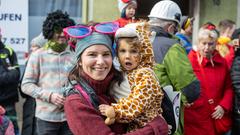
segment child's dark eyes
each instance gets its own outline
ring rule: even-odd
[[[119,52],[123,53],[127,51],[123,49],[121,49],[120,48]]]
[[[131,53],[138,53],[138,50],[134,49],[128,51]],[[128,52],[124,49],[119,50],[120,53],[123,53]]]
[[[138,53],[138,51],[134,49],[134,50],[129,51],[132,53]]]

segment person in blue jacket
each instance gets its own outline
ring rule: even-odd
[[[180,40],[181,43],[186,50],[187,51],[187,55],[190,51],[191,49],[192,51],[192,40],[193,24],[194,18],[189,17],[187,16],[183,16],[181,19],[180,23],[181,31],[177,33],[176,34],[176,35]]]

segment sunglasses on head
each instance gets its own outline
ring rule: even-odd
[[[83,25],[71,26],[63,29],[64,35],[68,37],[77,38],[83,38],[88,36],[93,33],[91,32],[96,32],[104,34],[114,34],[119,27],[119,24],[115,22],[103,22],[105,23],[100,23],[94,26],[85,26]]]

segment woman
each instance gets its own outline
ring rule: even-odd
[[[64,108],[69,126],[74,135],[80,135],[84,134],[93,135],[97,134],[100,135],[117,134],[121,134],[125,133],[124,126],[116,123],[108,127],[104,122],[105,118],[102,116],[98,110],[98,105],[103,104],[109,104],[113,102],[113,98],[108,95],[108,91],[113,83],[120,83],[122,79],[121,75],[115,70],[112,64],[112,60],[113,60],[111,51],[112,47],[112,41],[107,35],[94,32],[93,33],[78,41],[76,48],[76,54],[77,62],[75,66],[69,75],[70,84],[69,85],[66,94],[67,95],[65,103]],[[156,134],[160,134],[168,130],[165,122],[162,118],[158,117],[143,128],[130,133],[128,133],[132,135],[137,134],[147,134],[151,135]]]
[[[225,59],[221,57],[219,53],[215,50],[218,36],[214,25],[206,25],[199,30],[198,38],[197,51],[192,50],[189,54],[189,58],[192,65],[194,71],[197,77],[200,81],[201,87],[201,95],[198,100],[191,104],[186,106],[185,112],[184,129],[185,135],[190,135],[193,133],[196,135],[201,135],[205,134],[210,135],[221,135],[227,132],[231,127],[231,116],[232,102],[233,96],[232,83],[230,77],[230,73]]]

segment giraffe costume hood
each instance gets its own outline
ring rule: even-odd
[[[163,93],[153,69],[154,62],[152,46],[150,42],[148,31],[148,23],[141,23],[139,24],[131,24],[119,29],[116,33],[115,38],[117,39],[127,37],[138,37],[140,42],[138,46],[140,50],[140,64],[135,69],[128,71],[122,71],[126,73],[128,82],[131,90],[127,97],[120,98],[117,103],[112,105],[116,114],[115,118],[117,122],[125,123],[129,123],[130,126],[128,130],[131,131],[144,126],[158,116],[161,116],[162,111],[161,106],[162,99],[163,97]],[[120,86],[121,87],[122,83]]]
[[[118,40],[120,38],[127,38],[136,37],[139,39],[140,43],[137,47],[139,48],[140,52],[140,65],[136,68],[142,68],[144,67],[149,68],[153,68],[154,63],[154,59],[152,45],[149,38],[149,24],[145,22],[141,23],[134,23],[126,25],[125,27],[121,28],[118,29],[115,35],[116,40]]]

